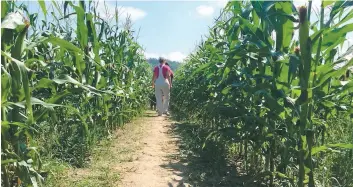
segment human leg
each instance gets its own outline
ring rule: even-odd
[[[156,102],[158,113],[158,115],[162,115],[163,111],[162,95],[162,90],[160,85],[155,85],[155,92]]]
[[[170,94],[170,89],[168,84],[167,86],[163,86],[162,89],[164,97],[163,100],[164,100],[163,105],[163,113],[167,113],[169,108]]]

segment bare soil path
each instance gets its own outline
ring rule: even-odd
[[[111,139],[103,142],[95,148],[90,164],[87,168],[79,169],[69,169],[64,176],[59,176],[56,185],[61,186],[94,186],[149,187],[171,187],[188,186],[183,183],[183,174],[186,167],[178,158],[179,153],[178,146],[179,138],[171,132],[173,122],[166,117],[157,117],[156,113],[152,111],[147,111],[143,117],[137,119],[118,130],[113,134]]]
[[[142,149],[137,152],[138,157],[139,158],[128,164],[130,167],[134,168],[133,172],[125,172],[120,184],[121,186],[134,187],[151,187],[180,186],[184,186],[182,182],[182,173],[174,168],[179,163],[177,159],[174,155],[178,155],[178,146],[176,145],[178,138],[169,133],[168,133],[171,127],[171,121],[164,117],[151,117],[145,120],[145,125],[148,125],[144,135],[141,140],[142,145],[143,143]],[[182,169],[183,165],[180,165],[178,169]]]

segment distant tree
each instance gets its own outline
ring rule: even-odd
[[[173,72],[174,72],[179,68],[180,64],[180,62],[175,61],[171,61],[169,60],[167,61]],[[154,58],[150,58],[146,60],[148,61],[148,62],[151,66],[153,68],[159,64],[159,63],[158,59]]]

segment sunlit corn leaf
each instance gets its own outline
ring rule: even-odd
[[[15,31],[20,32],[26,26],[25,19],[22,13],[17,11],[18,12],[12,12],[6,15],[6,16],[2,22],[1,24],[1,28],[6,29],[17,30]]]

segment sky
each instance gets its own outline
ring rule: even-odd
[[[219,15],[222,8],[226,6],[226,1],[215,1],[211,2],[201,1],[163,1],[151,1],[129,2],[124,1],[117,4],[126,8],[122,10],[122,13],[129,12],[133,23],[133,28],[140,33],[138,33],[138,42],[142,45],[145,50],[145,54],[147,58],[152,57],[157,58],[161,56],[171,60],[182,61],[188,54],[194,50],[197,43],[201,40],[201,36],[205,36],[209,32],[209,28],[213,25],[215,18]],[[108,1],[107,4],[115,5],[116,2]]]
[[[227,1],[223,0],[203,1],[205,0],[189,1],[184,0],[176,1],[166,0],[152,1],[148,0],[140,1],[117,1],[108,0],[104,2],[104,0],[96,0],[98,4],[97,10],[104,19],[111,20],[117,4],[121,20],[125,20],[126,16],[129,15],[132,21],[132,26],[138,36],[137,41],[144,49],[146,58],[157,58],[161,56],[174,61],[181,61],[190,53],[194,50],[196,46],[201,40],[202,36],[205,37],[209,32],[209,27],[213,26],[215,20],[220,14],[221,9],[225,7]],[[26,1],[31,13],[36,12],[42,13],[37,1]],[[315,14],[320,6],[320,0],[313,0],[313,12],[312,21],[318,20]],[[294,0],[295,6],[307,4],[306,0]],[[349,33],[348,36],[353,44],[353,33]],[[46,1],[47,7],[49,7],[51,3]]]

